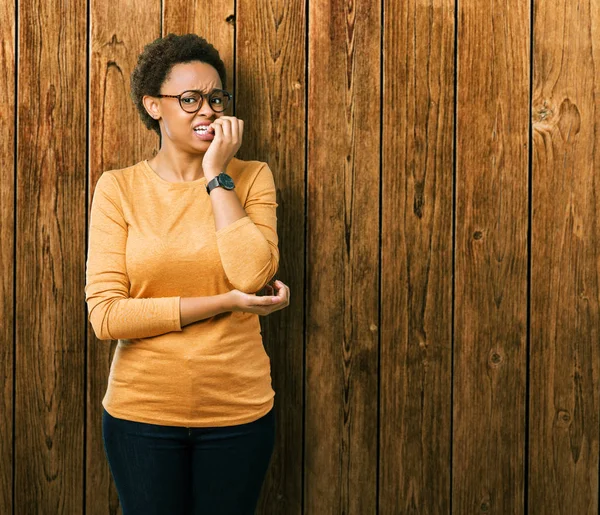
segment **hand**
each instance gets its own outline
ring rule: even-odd
[[[273,286],[269,285],[265,287],[267,291],[273,293],[278,292],[274,295],[257,296],[256,294],[248,294],[236,289],[229,291],[232,305],[232,311],[237,311],[248,312],[264,316],[268,315],[275,311],[283,309],[289,305],[290,295],[289,287],[277,279],[273,284]]]
[[[208,181],[226,169],[229,163],[241,146],[243,133],[243,120],[237,118],[233,116],[221,116],[208,126],[214,130],[214,138],[210,144],[203,158],[202,166]]]

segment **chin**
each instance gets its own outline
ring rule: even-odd
[[[191,154],[205,154],[208,149],[210,142],[200,142],[193,145],[189,145],[188,148],[188,152]]]

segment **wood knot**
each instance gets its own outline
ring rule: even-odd
[[[555,423],[557,427],[559,427],[566,428],[570,426],[571,421],[571,417],[570,413],[566,410],[559,410],[556,414],[556,421]]]
[[[493,349],[490,353],[489,358],[489,362],[491,366],[495,368],[496,367],[500,366],[503,362],[504,361],[503,357],[501,353]]]

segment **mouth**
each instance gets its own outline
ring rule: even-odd
[[[208,141],[212,141],[214,138],[214,129],[210,128],[210,130],[208,125],[200,125],[193,129],[193,131],[198,138],[202,140]]]

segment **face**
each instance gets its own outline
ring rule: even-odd
[[[185,112],[181,107],[178,99],[170,97],[155,97],[145,96],[143,100],[148,113],[160,122],[163,143],[168,138],[169,143],[186,152],[196,154],[206,152],[212,140],[212,134],[200,136],[192,129],[200,122],[212,122],[216,119],[226,114],[226,112],[215,113],[209,105],[208,99],[204,98],[200,109],[195,113]],[[206,63],[198,61],[187,63],[177,63],[171,70],[160,90],[160,94],[178,95],[187,90],[198,90],[205,94],[216,88],[222,89],[222,84],[217,70],[212,66]]]

